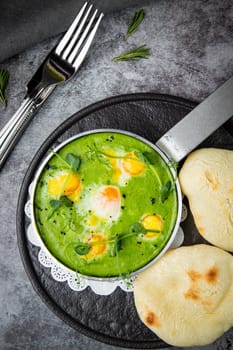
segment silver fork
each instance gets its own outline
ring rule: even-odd
[[[37,110],[52,92],[57,85],[68,80],[75,75],[86,55],[93,40],[99,25],[103,17],[103,13],[98,14],[98,9],[93,10],[93,6],[85,2],[83,6],[79,12],[71,25],[56,47],[55,46],[46,58],[27,85],[27,93],[20,107],[0,132],[0,169],[3,164]]]

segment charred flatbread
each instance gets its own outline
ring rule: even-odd
[[[226,250],[233,252],[233,151],[214,148],[206,148],[195,151],[189,155],[181,169],[179,176],[182,192],[187,196],[192,214],[197,228],[199,232],[206,240],[214,245]]]
[[[167,343],[176,346],[193,346],[204,345],[212,343],[226,331],[233,326],[233,258],[231,254],[219,248],[203,244],[198,245],[180,247],[169,251],[165,255],[149,268],[144,271],[136,278],[134,288],[134,298],[137,311],[142,322]]]

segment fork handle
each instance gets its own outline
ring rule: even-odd
[[[15,113],[3,128],[0,132],[0,170],[7,158],[19,139],[38,109],[43,103],[51,93],[54,90],[55,86],[51,86],[42,89],[33,97],[26,96],[24,100],[21,105]]]

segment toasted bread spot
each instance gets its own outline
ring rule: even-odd
[[[185,294],[184,292],[184,297],[187,299],[191,299],[197,301],[199,301],[200,298],[199,293],[199,289],[195,286],[191,286]]]
[[[190,287],[184,295],[185,299],[192,299],[192,300],[200,302],[200,290],[198,287],[199,280],[202,278],[202,274],[194,270],[188,270],[187,273],[191,281],[191,285]]]
[[[157,328],[159,328],[161,325],[161,323],[155,313],[151,311],[148,311],[148,312],[145,318],[145,323],[149,325],[149,326],[153,326]]]
[[[206,179],[208,183],[211,187],[213,191],[216,191],[219,187],[220,185],[217,179],[207,170],[206,170],[204,174]]]
[[[201,278],[201,274],[194,270],[190,270],[189,272],[188,270],[188,275],[192,282],[193,280],[193,282]]]
[[[193,283],[192,285],[187,291],[184,295],[185,299],[190,299],[201,304],[205,306],[210,306],[211,304],[211,303],[208,299],[204,299],[201,295],[201,291],[198,287],[196,283]]]
[[[218,267],[213,266],[215,267],[210,268],[207,272],[205,276],[207,282],[213,284],[215,284],[217,281],[218,275],[219,273],[217,272],[219,272],[217,268]]]
[[[199,284],[201,280],[212,284],[216,283],[218,274],[218,269],[214,266],[210,268],[204,273],[200,273],[194,270],[189,270],[187,273],[190,279],[190,287],[184,295],[185,299],[192,299],[192,300],[200,303],[205,306],[209,306],[212,304],[211,303],[208,299],[204,299],[201,294],[201,289],[199,288]]]

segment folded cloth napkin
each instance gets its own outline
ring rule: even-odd
[[[0,62],[7,58],[12,56],[24,50],[28,47],[49,37],[53,36],[66,30],[80,8],[84,4],[85,0],[13,0],[1,1],[0,20]],[[135,5],[147,2],[144,0],[94,0],[90,2],[105,13],[125,8],[131,5]]]

